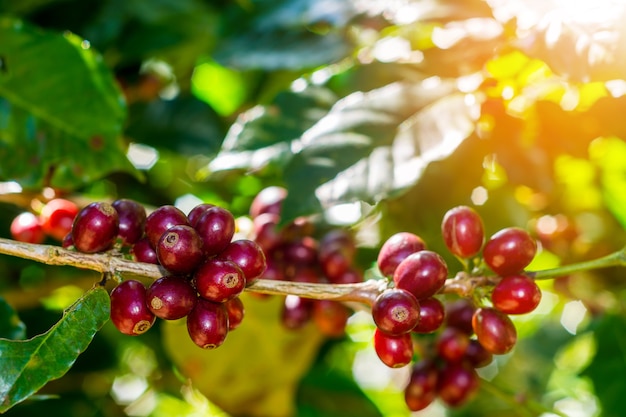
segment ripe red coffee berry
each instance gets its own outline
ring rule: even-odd
[[[196,223],[195,228],[203,243],[204,251],[207,256],[217,255],[227,247],[231,241],[235,231],[235,220],[232,214],[227,210],[218,206],[214,206],[206,210],[199,218]]]
[[[438,299],[434,297],[430,297],[420,300],[419,316],[420,316],[417,324],[412,331],[418,333],[431,333],[440,328],[445,318],[445,311],[443,303]]]
[[[441,400],[447,405],[451,407],[457,407],[462,405],[474,397],[479,387],[479,380],[475,370],[467,366],[460,362],[446,363],[442,369],[438,372],[438,394]]]
[[[392,277],[398,265],[409,255],[420,251],[426,248],[424,241],[417,235],[407,232],[400,232],[393,235],[384,242],[379,252],[377,259],[377,264],[380,271],[385,277]]]
[[[510,227],[501,230],[492,235],[486,243],[483,249],[483,257],[485,262],[493,272],[501,276],[513,275],[522,272],[525,267],[533,260],[537,250],[537,246],[535,241],[526,230],[516,227]]]
[[[110,295],[110,317],[112,322],[121,333],[134,336],[142,334],[151,328],[157,318],[149,309],[146,302],[146,289],[142,282],[134,280],[127,280],[117,285],[112,291]]]
[[[396,288],[404,289],[410,292],[419,300],[432,296],[442,288],[447,278],[448,269],[444,259],[437,253],[427,250],[421,251],[410,254],[396,267],[393,278]]]
[[[409,382],[405,388],[404,392],[406,405],[412,411],[418,411],[423,409],[430,405],[435,399],[437,395],[437,385],[438,375],[437,368],[434,362],[430,360],[424,359],[414,365],[411,374]]]
[[[103,202],[94,202],[81,209],[74,220],[71,233],[74,245],[78,251],[86,253],[92,253],[104,251],[111,247],[118,233],[118,215],[116,211],[109,203]]]
[[[146,290],[146,302],[148,307],[153,314],[161,319],[170,320],[174,320],[179,319],[189,314],[195,305],[197,298],[196,291],[185,277],[177,276],[164,276],[154,281]]]
[[[245,277],[243,271],[232,261],[215,258],[211,258],[201,264],[195,272],[193,276],[194,283],[199,295],[203,298],[210,301],[223,303],[241,294],[245,287]]]
[[[464,358],[470,342],[469,336],[460,330],[453,327],[446,327],[438,336],[436,342],[436,348],[439,356],[449,362],[457,362]]]
[[[10,228],[10,232],[13,239],[17,241],[36,244],[42,243],[45,239],[45,234],[44,232],[38,216],[30,212],[22,212],[13,219]]]
[[[269,213],[264,213],[254,218],[252,222],[252,237],[254,241],[266,251],[270,251],[282,243],[282,237],[278,226],[280,222],[280,215]]]
[[[478,340],[474,339],[470,339],[470,344],[469,344],[465,353],[465,359],[472,367],[476,368],[480,368],[489,365],[492,361],[493,355],[482,346]]]
[[[534,280],[526,275],[514,275],[505,277],[495,285],[491,297],[492,303],[495,308],[507,314],[525,314],[534,310],[540,302],[542,294],[540,289]]]
[[[196,227],[195,226],[198,220],[209,208],[214,207],[214,205],[209,203],[203,203],[196,206],[191,210],[187,216],[189,222],[192,227]]]
[[[280,215],[282,203],[287,196],[287,191],[285,188],[277,186],[270,186],[261,190],[254,198],[251,204],[249,212],[251,218],[254,218],[264,213],[271,213]]]
[[[473,328],[479,342],[487,351],[493,354],[505,354],[512,350],[517,340],[517,333],[514,325],[510,318],[505,314],[493,308],[483,307],[485,308],[479,308],[475,311],[472,322]]]
[[[447,303],[445,308],[446,310],[446,316],[445,321],[447,326],[456,328],[461,330],[471,336],[474,332],[472,325],[473,316],[476,309],[472,301],[466,298],[462,298],[457,300]]]
[[[137,241],[130,249],[130,253],[135,261],[147,263],[158,264],[158,261],[155,249],[151,245],[147,237],[144,237]]]
[[[45,233],[55,239],[60,241],[71,231],[74,220],[79,211],[78,206],[73,202],[69,200],[61,198],[56,198],[46,203],[41,210],[39,218],[44,232]]]
[[[452,254],[461,258],[469,258],[478,254],[482,247],[484,239],[484,229],[482,219],[478,213],[470,207],[466,206],[457,206],[446,212],[443,218],[441,228],[443,239],[445,244]]]
[[[172,205],[165,205],[158,208],[148,215],[145,224],[145,234],[153,248],[156,248],[161,237],[167,230],[176,225],[189,225],[187,217],[180,209]]]
[[[316,300],[313,302],[312,313],[312,320],[322,334],[328,337],[335,338],[342,337],[345,333],[345,327],[350,314],[348,307],[341,303],[333,300]]]
[[[236,297],[227,301],[225,304],[228,313],[229,323],[229,331],[236,329],[240,325],[243,320],[245,314],[245,310],[244,305],[240,297]]]
[[[111,204],[118,214],[119,224],[118,236],[121,238],[123,244],[129,246],[138,241],[143,235],[147,215],[144,206],[134,200],[126,199],[119,199],[112,202]]]
[[[249,285],[258,279],[262,275],[266,268],[266,260],[265,255],[260,246],[253,241],[246,239],[242,239],[231,242],[218,256],[219,258],[229,260],[233,262],[240,267],[244,274],[246,281],[246,285]]]
[[[228,333],[229,325],[228,313],[225,304],[221,303],[215,303],[199,297],[196,304],[187,317],[186,322],[189,336],[195,344],[204,349],[213,349],[219,347],[224,341]]]
[[[178,225],[172,227],[163,233],[155,249],[159,262],[162,266],[173,274],[187,274],[193,272],[203,259],[203,244],[198,234],[195,229],[187,225]]]
[[[397,368],[405,366],[411,362],[413,355],[413,345],[411,335],[409,332],[398,336],[392,336],[384,333],[380,329],[376,328],[374,332],[374,348],[377,355],[382,362],[389,367],[393,368]]]
[[[281,321],[284,327],[291,330],[296,330],[301,328],[311,320],[313,305],[313,300],[300,297],[296,295],[290,294],[285,297],[283,306],[281,312]]]
[[[405,290],[396,288],[383,291],[375,300],[372,306],[372,316],[377,327],[385,333],[392,335],[398,335],[410,332],[418,323],[420,316],[420,306],[416,298],[409,292]]]

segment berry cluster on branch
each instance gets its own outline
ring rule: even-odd
[[[533,312],[542,298],[535,280],[561,276],[569,272],[626,264],[626,248],[607,257],[545,271],[525,272],[537,252],[537,244],[526,230],[516,227],[503,228],[485,240],[482,218],[471,207],[459,206],[447,211],[441,223],[442,238],[448,250],[461,262],[465,269],[452,278],[442,255],[428,249],[424,240],[412,232],[400,232],[388,238],[380,247],[376,263],[380,278],[363,281],[362,273],[354,263],[357,247],[351,234],[341,229],[327,230],[316,236],[313,224],[303,217],[280,227],[281,205],[287,190],[273,186],[258,193],[250,209],[252,228],[249,238],[234,240],[235,219],[228,210],[209,204],[199,204],[187,214],[172,205],[161,206],[148,215],[142,205],[126,198],[109,203],[95,202],[72,212],[70,204],[58,204],[61,211],[48,215],[48,223],[64,225],[44,233],[61,241],[63,248],[39,244],[32,234],[14,233],[14,240],[0,239],[0,252],[52,265],[69,265],[98,271],[119,278],[111,293],[111,320],[123,334],[139,335],[151,328],[157,318],[172,320],[185,318],[190,338],[201,348],[215,348],[223,343],[229,331],[236,329],[244,317],[244,307],[238,295],[247,290],[259,296],[282,295],[285,301],[281,319],[288,329],[296,329],[312,320],[327,337],[342,336],[350,311],[345,302],[369,304],[374,323],[373,346],[383,364],[393,368],[411,365],[411,378],[404,390],[407,407],[417,412],[438,398],[451,407],[462,405],[474,396],[481,381],[476,370],[491,363],[494,356],[509,353],[517,343],[517,332],[510,316]],[[154,279],[149,286],[131,276]],[[41,213],[36,224],[43,225]]]
[[[327,229],[318,239],[315,226],[306,217],[300,217],[280,227],[282,204],[287,195],[287,189],[273,185],[260,191],[253,200],[249,212],[252,222],[251,238],[260,246],[265,254],[267,267],[261,278],[276,281],[299,283],[340,285],[341,284],[355,284],[363,281],[363,273],[355,264],[356,244],[353,236],[346,230],[338,228]],[[312,321],[323,334],[329,337],[339,337],[345,334],[345,327],[351,311],[344,303],[334,300],[303,297],[296,294],[287,294],[284,301],[280,319],[286,328],[295,330]]]
[[[413,412],[425,408],[438,397],[449,406],[454,407],[464,404],[476,393],[480,381],[476,369],[488,365],[495,355],[505,354],[512,350],[517,340],[516,328],[508,315],[529,313],[535,309],[541,300],[541,291],[533,279],[523,271],[536,255],[537,245],[527,231],[516,227],[503,228],[485,241],[483,221],[476,211],[466,206],[458,206],[448,211],[442,220],[441,231],[446,248],[466,266],[465,277],[475,276],[481,281],[480,292],[471,287],[460,296],[447,297],[444,290],[446,283],[454,280],[448,278],[448,267],[442,256],[426,248],[426,244],[419,236],[409,232],[400,232],[387,239],[380,249],[377,261],[379,272],[389,279],[390,286],[377,297],[372,307],[372,313],[376,328],[374,334],[374,348],[382,362],[391,368],[403,367],[413,363],[410,380],[405,389],[406,404]],[[486,268],[496,275],[489,278],[484,277]]]
[[[132,279],[122,281],[111,292],[111,321],[123,334],[139,335],[149,330],[157,319],[174,320],[185,318],[189,335],[195,344],[206,349],[220,347],[229,332],[238,327],[244,317],[244,305],[238,297],[247,285],[252,284],[265,269],[265,255],[255,242],[246,239],[232,240],[235,232],[235,219],[228,210],[209,204],[198,205],[187,215],[173,205],[161,206],[148,215],[142,205],[132,200],[122,199],[110,203],[94,202],[81,209],[74,220],[70,234],[64,241],[64,245],[88,254],[108,251],[116,245],[127,251],[137,261],[159,265],[166,273],[154,281],[147,287],[140,281]]]

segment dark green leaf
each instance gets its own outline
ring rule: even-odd
[[[626,371],[626,320],[623,316],[607,315],[597,321],[594,333],[597,349],[596,354],[589,366],[582,374],[590,378],[594,386],[594,391],[601,405],[603,417],[616,417],[623,416],[623,397],[626,390],[626,382],[624,378]]]
[[[133,172],[134,169],[122,151],[122,143],[116,138],[108,144],[103,136],[95,136],[86,141],[71,135],[15,106],[0,98],[0,120],[4,118],[6,123],[3,127],[0,122],[0,158],[3,162],[0,166],[0,178],[16,180],[23,186],[36,188],[46,185],[68,189],[88,183],[110,172],[118,170]]]
[[[0,158],[5,162],[0,169],[0,177],[17,180],[27,187],[50,185],[62,188],[81,186],[86,182],[114,171],[133,172],[133,168],[125,156],[120,136],[126,115],[124,101],[111,73],[102,62],[101,58],[75,35],[43,32],[18,21],[0,18],[0,54],[3,64],[0,73],[0,96],[6,100],[0,100]]]
[[[295,70],[311,68],[336,62],[348,55],[350,51],[350,47],[346,39],[338,34],[319,35],[309,32],[303,32],[284,31],[286,32],[254,33],[221,43],[215,54],[215,58],[226,66],[245,69],[254,69],[275,70],[284,69]]]
[[[352,2],[344,0],[336,1],[295,0],[277,0],[268,2],[255,2],[253,9],[248,8],[232,15],[230,25],[226,24],[229,35],[217,47],[214,57],[225,65],[242,68],[260,68],[268,70],[283,69],[300,69],[311,68],[337,61],[349,54],[352,48],[348,39],[344,34],[344,29],[356,13]],[[253,15],[248,14],[250,10],[254,11]]]
[[[186,95],[181,95],[172,100],[155,100],[145,104],[138,104],[130,108],[129,124],[125,133],[135,141],[162,149],[169,149],[184,155],[212,155],[219,149],[223,135],[218,116],[208,105],[192,96]]]
[[[309,88],[301,92],[282,92],[271,105],[263,107],[257,107],[242,114],[232,126],[224,140],[221,151],[211,162],[208,168],[210,172],[216,172],[236,169],[257,170],[270,163],[283,164],[291,157],[290,142],[301,136],[304,131],[313,125],[326,114],[336,99],[334,95],[324,88]]]
[[[25,326],[16,313],[6,301],[0,296],[0,338],[3,338],[16,340],[25,338],[26,334],[26,330]]]
[[[74,363],[76,359],[87,347],[96,333],[109,318],[109,299],[107,291],[103,288],[97,287],[88,292],[65,311],[62,318],[48,331],[29,340],[19,341],[0,339],[0,394],[0,413],[4,412],[13,406],[35,393],[49,381],[63,376]]]

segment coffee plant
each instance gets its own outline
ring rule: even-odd
[[[287,0],[231,2],[197,0],[155,1],[0,0],[0,377],[0,414],[11,416],[221,416],[245,417],[623,416],[626,270],[626,48],[625,1],[408,0],[403,2]]]

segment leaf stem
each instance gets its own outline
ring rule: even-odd
[[[565,276],[575,272],[604,268],[615,266],[626,266],[626,247],[622,248],[622,249],[605,256],[595,259],[544,270],[532,272],[529,274],[536,280],[552,279]]]

